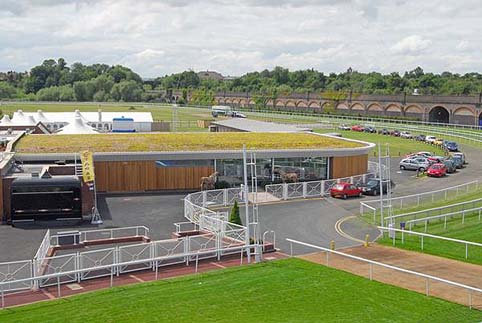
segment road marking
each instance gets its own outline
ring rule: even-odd
[[[139,282],[146,282],[144,280],[136,276],[131,274],[131,275],[128,276],[134,279]]]
[[[365,241],[357,238],[353,237],[342,230],[341,227],[342,223],[348,220],[353,218],[357,218],[357,216],[353,215],[349,216],[348,216],[339,220],[335,223],[335,231],[343,237],[350,240],[361,243],[365,243]],[[371,240],[371,242],[375,241],[381,236],[381,232],[379,232],[379,234],[375,239]]]
[[[211,264],[218,267],[223,269],[227,268],[227,267],[220,264],[218,263],[213,262],[209,263]]]

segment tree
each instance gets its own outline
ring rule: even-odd
[[[6,82],[0,82],[0,99],[10,99],[15,97],[16,91],[15,87]]]
[[[233,207],[232,206],[229,218],[229,222],[240,225],[243,225],[240,217],[240,213],[239,206],[237,200],[235,200]]]

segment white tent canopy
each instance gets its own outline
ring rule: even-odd
[[[60,134],[94,134],[98,132],[90,126],[85,123],[82,119],[81,116],[76,116],[73,122],[70,123],[64,127],[60,129],[57,133]]]
[[[48,120],[45,116],[42,110],[37,110],[37,114],[34,116],[36,117],[34,117],[37,122],[41,122],[45,124],[46,122],[47,124]]]
[[[18,111],[14,113],[12,120],[11,119],[12,124],[23,125],[36,125],[37,123],[34,118],[30,115],[25,115],[22,110],[18,110]]]
[[[9,115],[5,114],[0,121],[0,124],[3,125],[11,125],[12,123],[11,119],[10,119]]]

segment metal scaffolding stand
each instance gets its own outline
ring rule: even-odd
[[[247,230],[246,235],[247,244],[254,246],[254,253],[252,252],[252,248],[248,248],[247,255],[249,263],[251,260],[251,256],[255,256],[255,262],[260,262],[262,259],[262,249],[260,243],[260,230],[258,212],[258,203],[257,201],[258,187],[256,165],[256,156],[254,152],[250,152],[249,162],[247,156],[246,146],[244,144],[243,149],[244,181],[245,212],[245,221]],[[248,185],[248,165],[249,167],[249,172],[251,176],[251,186]],[[250,213],[250,205],[252,213]],[[250,201],[250,195],[251,197],[251,204]]]
[[[392,190],[391,183],[390,160],[389,145],[387,144],[385,148],[385,152],[382,157],[382,148],[380,144],[378,146],[379,168],[378,166],[380,185],[380,224],[385,227],[385,218],[390,216],[391,222],[387,224],[390,228],[394,225],[393,220],[391,217],[393,215],[392,206],[392,195],[391,197]],[[386,188],[386,192],[385,193],[384,188]]]

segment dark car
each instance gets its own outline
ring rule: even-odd
[[[464,164],[463,159],[461,157],[457,156],[453,156],[449,159],[453,160],[457,169],[461,169],[465,167]]]
[[[417,141],[425,141],[426,137],[425,135],[421,134],[420,134],[416,136],[415,139]]]
[[[451,159],[447,159],[443,161],[443,163],[446,167],[447,171],[448,174],[456,172],[456,167],[455,162]]]
[[[380,187],[380,183],[381,183],[380,179],[371,179],[365,185],[361,187],[362,191],[363,194],[368,195],[379,195],[381,191]],[[383,181],[382,187],[383,189],[383,194],[387,194],[389,188],[391,192],[395,186],[394,182],[390,180],[390,183],[386,182],[388,181]]]
[[[375,128],[372,126],[366,126],[364,129],[365,132],[371,133],[375,133],[377,132]]]
[[[401,134],[399,130],[393,130],[391,133],[392,136],[400,137],[400,133]]]
[[[389,129],[388,131],[385,127],[384,129],[378,130],[378,133],[384,135],[388,135],[390,134]]]
[[[452,141],[449,141],[445,143],[444,148],[449,151],[452,152],[456,152],[458,151],[458,147],[457,143]]]

